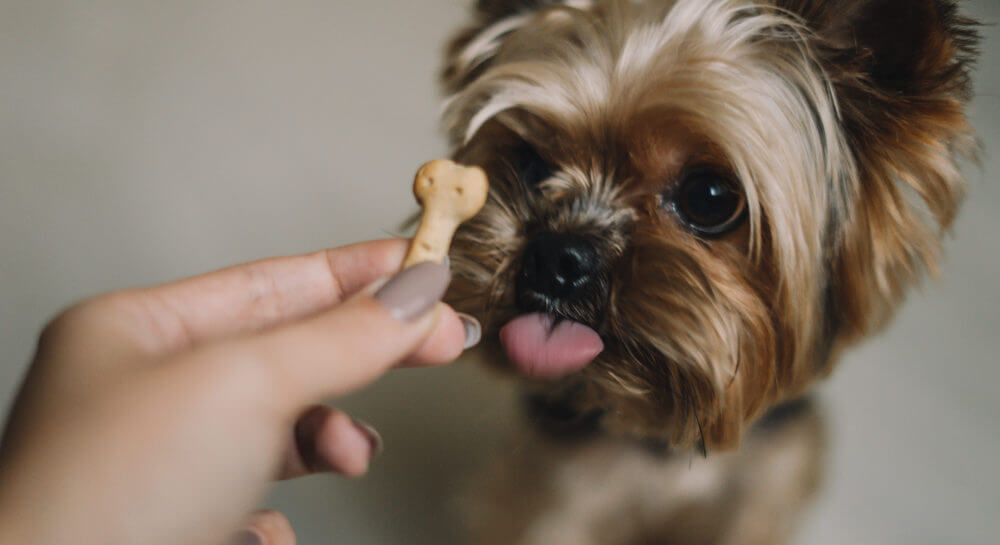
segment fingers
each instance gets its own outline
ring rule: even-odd
[[[105,298],[115,304],[106,306],[119,314],[125,314],[125,320],[134,334],[145,336],[150,350],[162,352],[187,347],[197,343],[218,338],[263,330],[312,315],[339,302],[376,279],[390,274],[399,268],[407,247],[406,240],[394,239],[362,243],[300,256],[273,258],[237,266],[162,286],[119,293]]]
[[[481,335],[481,327],[478,321],[471,316],[456,313],[449,306],[442,309],[438,324],[433,333],[420,346],[416,351],[403,362],[403,366],[433,366],[440,365],[453,361],[459,357],[464,350],[473,346],[479,342]]]
[[[461,352],[465,336],[455,334],[457,318],[449,307],[438,302],[447,287],[451,275],[443,265],[426,263],[405,270],[397,275],[374,295],[361,293],[332,309],[307,319],[257,335],[212,345],[193,351],[187,356],[205,362],[228,362],[242,373],[249,372],[248,365],[255,364],[270,371],[269,385],[279,400],[287,401],[291,410],[351,391],[367,384],[414,353],[432,334],[437,324],[445,320],[452,332],[442,334],[441,346],[435,348],[436,354]]]
[[[334,472],[349,477],[359,477],[367,473],[370,460],[382,450],[382,441],[380,435],[371,426],[354,420],[344,412],[325,406],[313,406],[304,412],[297,422],[294,429],[294,442],[278,475],[278,479],[290,479],[314,473]]]
[[[261,511],[252,515],[246,528],[239,531],[226,545],[297,545],[296,537],[289,521],[284,515],[276,511]]]
[[[164,310],[171,311],[191,343],[225,335],[260,330],[310,315],[339,302],[369,283],[398,269],[407,246],[403,239],[362,243],[301,256],[270,259],[235,267],[150,290],[147,294],[154,300],[162,302]]]

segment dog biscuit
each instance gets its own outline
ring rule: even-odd
[[[417,173],[413,187],[414,195],[423,209],[420,222],[403,265],[403,269],[425,261],[443,262],[448,254],[452,239],[459,225],[477,214],[485,204],[488,192],[488,182],[486,174],[481,168],[461,166],[447,159],[438,159],[423,165]]]

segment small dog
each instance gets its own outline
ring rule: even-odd
[[[951,0],[479,0],[474,24],[452,41],[443,78],[447,96],[444,118],[457,161],[485,168],[493,186],[485,210],[459,231],[452,249],[453,305],[484,320],[486,359],[523,376],[534,435],[501,464],[504,474],[487,485],[474,524],[474,542],[481,544],[778,543],[786,541],[803,504],[820,482],[823,423],[806,398],[810,385],[829,374],[843,349],[886,325],[906,293],[939,259],[941,240],[956,216],[964,189],[957,162],[975,153],[976,140],[965,113],[977,40],[974,22],[962,17]],[[694,448],[706,455],[697,459],[679,454]]]

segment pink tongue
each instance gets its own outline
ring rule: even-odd
[[[582,369],[604,350],[604,345],[599,335],[587,326],[572,321],[562,321],[553,329],[553,319],[545,314],[529,314],[517,318],[505,325],[500,332],[500,339],[511,361],[518,370],[532,378],[543,379],[553,379]]]

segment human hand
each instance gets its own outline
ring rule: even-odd
[[[340,411],[314,404],[364,386],[397,365],[438,365],[457,358],[466,344],[478,341],[477,324],[438,301],[447,286],[448,274],[442,266],[424,264],[400,274],[379,289],[377,280],[399,269],[407,242],[391,240],[361,244],[308,255],[261,261],[162,286],[107,294],[73,307],[46,327],[0,446],[0,543],[103,545],[212,545],[225,542],[265,493],[269,481],[327,470],[354,477],[365,472],[379,439]],[[283,518],[273,513],[255,518],[254,532],[241,534],[267,545],[293,545],[294,537]]]

